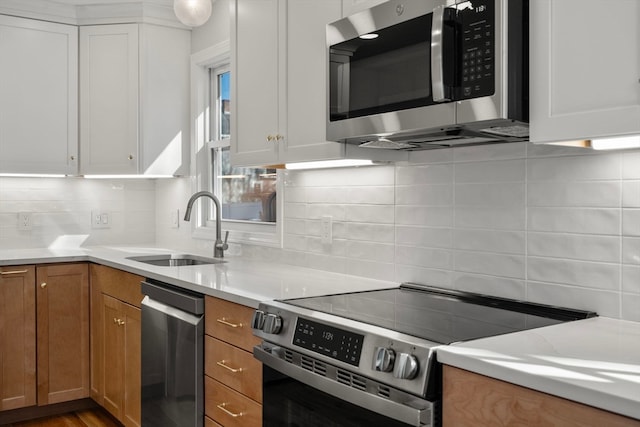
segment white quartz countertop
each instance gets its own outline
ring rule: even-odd
[[[92,247],[73,249],[42,249],[0,250],[0,266],[86,261],[94,262],[198,292],[256,308],[260,301],[291,298],[397,287],[397,283],[383,281],[276,263],[253,261],[231,256],[224,258],[225,263],[193,266],[167,267],[155,266],[128,259],[127,257],[173,253],[178,254],[184,253],[162,248],[115,246],[113,247]]]
[[[640,323],[600,317],[596,317],[537,329],[466,342],[440,348],[437,352],[437,360],[442,363],[575,401],[634,418],[640,420]]]

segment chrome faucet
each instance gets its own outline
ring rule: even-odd
[[[221,235],[222,235],[221,228],[221,219],[222,215],[220,202],[215,195],[208,191],[199,191],[192,195],[187,204],[184,220],[189,222],[193,204],[199,197],[209,197],[213,202],[216,209],[216,238],[214,246],[214,258],[224,258],[224,251],[228,249],[227,239],[228,240],[229,231],[226,231],[224,243],[222,240]]]

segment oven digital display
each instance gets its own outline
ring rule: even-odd
[[[356,366],[360,365],[359,364],[364,336],[362,335],[343,330],[298,317],[293,340],[293,344],[298,346],[337,360]]]

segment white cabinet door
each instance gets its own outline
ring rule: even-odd
[[[387,0],[343,0],[343,17],[346,17],[352,14],[365,10],[378,4],[382,3]]]
[[[583,139],[640,133],[640,3],[636,0],[535,0],[530,3],[531,19],[530,128],[531,142],[548,142]]]
[[[344,147],[334,142],[326,142],[326,24],[341,17],[341,0],[236,0],[232,44],[233,57],[232,62],[232,162],[237,165],[254,166],[266,165],[296,161],[334,159],[343,156]]]
[[[285,101],[280,97],[285,77],[282,69],[283,53],[279,47],[280,39],[286,36],[284,14],[285,0],[237,0],[233,3],[232,18],[232,81],[231,153],[232,163],[236,165],[266,165],[279,163],[278,147],[285,135],[280,128],[283,124],[284,118],[281,112],[284,108],[280,104]]]
[[[80,169],[83,174],[122,174],[181,175],[188,172],[190,131],[189,116],[190,31],[149,24],[119,24],[80,27],[81,157]]]
[[[289,0],[287,13],[288,17],[287,40],[286,52],[287,56],[287,88],[286,92],[287,110],[287,132],[283,146],[285,162],[336,159],[344,156],[345,145],[326,141],[327,56],[326,35],[326,24],[341,18],[341,0]]]
[[[78,119],[77,90],[78,68],[77,27],[0,15],[0,173],[11,173],[77,174],[78,143],[77,124]]]
[[[81,129],[80,133],[81,147],[81,174],[136,174],[138,170],[138,24],[110,25],[86,26],[80,28],[80,87]]]

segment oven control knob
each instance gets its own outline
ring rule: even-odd
[[[418,373],[419,369],[419,363],[416,357],[412,355],[405,353],[400,353],[396,359],[396,361],[393,373],[394,377],[401,379],[412,379],[416,377]]]
[[[265,319],[265,315],[264,311],[260,310],[256,310],[253,315],[251,322],[251,326],[253,330],[254,329],[259,330],[263,328],[264,323]]]
[[[395,358],[395,351],[389,348],[381,347],[377,347],[375,351],[374,360],[374,370],[384,372],[391,372],[393,369]]]
[[[266,314],[264,320],[264,324],[262,328],[263,331],[268,334],[277,334],[281,331],[282,327],[282,319],[280,316],[273,314]]]

